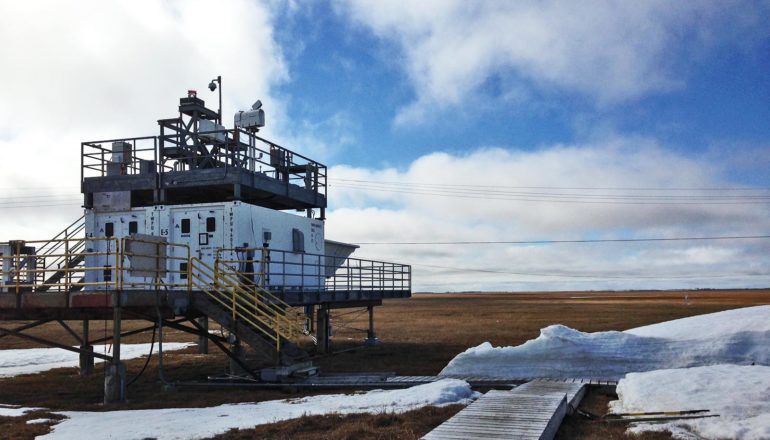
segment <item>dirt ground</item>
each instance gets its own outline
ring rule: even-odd
[[[333,344],[336,354],[316,359],[323,372],[391,372],[408,375],[432,375],[438,373],[457,353],[486,341],[496,345],[516,345],[538,336],[540,329],[557,322],[583,331],[621,330],[693,315],[759,304],[770,304],[770,289],[756,290],[725,290],[618,292],[416,294],[411,299],[386,301],[384,306],[376,308],[376,332],[382,343],[374,347],[362,347],[367,316],[363,311],[352,309],[334,311],[332,319],[335,329]],[[379,415],[333,416],[306,418],[224,434],[218,439],[273,438],[418,438],[460,409],[454,406],[446,409],[427,408],[394,416]],[[0,403],[42,407],[60,410],[110,410],[119,407],[102,405],[103,370],[99,364],[91,377],[81,378],[75,369],[58,369],[39,374],[0,379]],[[154,355],[146,370],[127,390],[129,402],[119,408],[194,407],[236,402],[269,400],[349,390],[327,390],[310,393],[287,389],[267,390],[195,389],[162,387]],[[212,344],[210,355],[198,355],[196,347],[164,355],[164,376],[167,381],[195,381],[224,374],[226,359]],[[572,417],[566,420],[558,439],[627,439],[622,426],[609,428]],[[47,425],[25,425],[28,418],[0,418],[0,432],[12,439],[28,439],[47,431]],[[75,345],[74,339],[55,322],[29,332]],[[39,345],[13,337],[0,337],[0,349],[35,347]],[[590,394],[583,404],[601,412],[612,396]],[[92,321],[91,326],[92,339],[111,334],[110,322]],[[166,330],[164,341],[193,341],[193,336],[174,330]],[[145,358],[127,361],[129,379],[141,371]],[[127,342],[150,342],[151,332],[128,338]],[[146,322],[124,322],[124,329],[139,328]],[[644,438],[653,439],[670,438],[664,434]],[[1,326],[12,327],[19,323],[3,322]],[[80,323],[70,322],[73,329],[79,329]]]

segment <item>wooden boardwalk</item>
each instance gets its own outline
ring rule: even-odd
[[[585,385],[580,382],[534,380],[508,391],[492,390],[487,393],[426,435],[424,440],[495,439],[552,440],[569,408],[577,406],[585,391]]]
[[[474,376],[400,376],[383,373],[373,373],[369,374],[346,374],[313,376],[307,379],[303,383],[326,387],[388,388],[402,388],[434,382],[444,379],[457,379],[466,381],[474,388],[494,388],[511,387],[534,381],[538,382],[561,383],[570,383],[590,385],[600,385],[613,386],[617,385],[617,381],[611,380],[587,379],[544,379]]]

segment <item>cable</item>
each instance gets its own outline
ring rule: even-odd
[[[629,242],[655,242],[678,241],[700,241],[723,240],[765,239],[770,238],[770,235],[751,235],[749,236],[728,236],[706,237],[683,237],[661,238],[639,238],[617,239],[589,239],[567,240],[532,240],[510,241],[458,241],[452,242],[448,241],[442,242],[355,242],[351,244],[364,245],[471,245],[494,244],[555,244],[578,243],[606,243]]]
[[[151,359],[153,353],[156,335],[156,328],[158,327],[153,327],[152,341],[149,353],[146,361],[144,365],[138,374],[131,379],[126,385],[127,388],[132,385],[135,381],[139,379],[145,371]]]

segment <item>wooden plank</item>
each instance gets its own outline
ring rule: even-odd
[[[492,390],[426,435],[424,439],[430,440],[443,439],[507,439],[538,440],[552,438],[566,413],[566,388],[575,389],[577,386],[565,387],[565,382],[549,381],[547,386],[545,380],[531,385],[516,387],[511,390]],[[516,391],[523,387],[522,392]]]

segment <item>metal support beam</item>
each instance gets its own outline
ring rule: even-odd
[[[204,316],[205,317],[198,318],[197,322],[201,330],[199,334],[198,341],[198,346],[199,354],[208,354],[208,336],[207,336],[209,332],[208,327],[209,322],[208,317]]]
[[[244,370],[243,365],[245,365],[244,358],[244,353],[242,344],[240,339],[235,334],[231,334],[230,349],[231,356],[230,357],[229,371],[233,375],[239,376],[240,375],[249,371],[245,369]]]
[[[211,335],[207,333],[209,335],[209,339],[212,342],[234,362],[243,370],[255,379],[258,380],[260,379],[259,375],[251,369],[234,353],[229,350],[222,341],[222,338],[216,338]],[[200,330],[202,329],[194,319],[189,321]]]
[[[329,353],[331,350],[330,336],[331,338],[331,325],[329,312],[329,308],[325,304],[319,306],[316,313],[317,322],[316,329],[317,346],[319,351],[322,353]]]
[[[145,327],[135,330],[125,332],[121,333],[121,337],[125,337],[141,333],[155,329],[155,325],[152,326]],[[112,340],[113,336],[112,335],[90,341],[92,344],[96,344],[105,343]]]
[[[79,343],[82,345],[83,341],[79,335],[62,320],[57,320],[57,321],[60,325],[62,327]]]
[[[306,326],[305,330],[310,334],[315,333],[315,324],[314,319],[315,305],[305,305],[305,318]]]
[[[184,326],[178,324],[187,320],[187,318],[181,318],[173,321],[165,321],[163,325],[182,331],[196,335],[200,334],[197,330]],[[153,325],[134,330],[121,333],[121,337],[126,337],[152,330],[157,327],[155,323]],[[109,336],[91,341],[92,344],[104,343],[113,339],[113,336]],[[144,318],[151,322],[157,322],[149,318]]]
[[[367,308],[369,321],[369,325],[367,331],[367,338],[365,344],[370,346],[378,344],[379,342],[378,338],[376,337],[374,325],[374,306],[369,305]]]
[[[79,348],[73,347],[35,336],[25,334],[13,329],[0,328],[0,334],[4,334],[11,335],[26,339],[45,345],[70,351],[77,353],[85,353]],[[93,356],[108,361],[112,361],[111,357],[96,353],[93,353]]]
[[[43,319],[45,320],[40,320],[20,326],[13,329],[6,330],[7,333],[0,332],[0,338],[7,336],[11,336],[15,335],[15,333],[30,329],[49,322],[52,321],[49,319]]]
[[[83,320],[82,325],[82,338],[80,347],[82,351],[79,358],[80,376],[88,376],[92,374],[94,369],[94,362],[93,347],[89,342],[89,320]]]
[[[121,325],[122,321],[120,297],[120,292],[116,291],[113,295],[114,312],[113,317],[113,357],[105,372],[104,387],[104,404],[125,402],[126,376],[125,366],[121,361]]]
[[[210,334],[206,331],[201,331],[196,329],[181,325],[180,323],[186,321],[193,321],[186,318],[184,318],[174,321],[164,321],[164,325],[171,328],[192,334],[198,336],[207,335],[208,339],[213,341],[215,339],[222,341],[226,341],[226,338],[221,337],[216,335]]]

